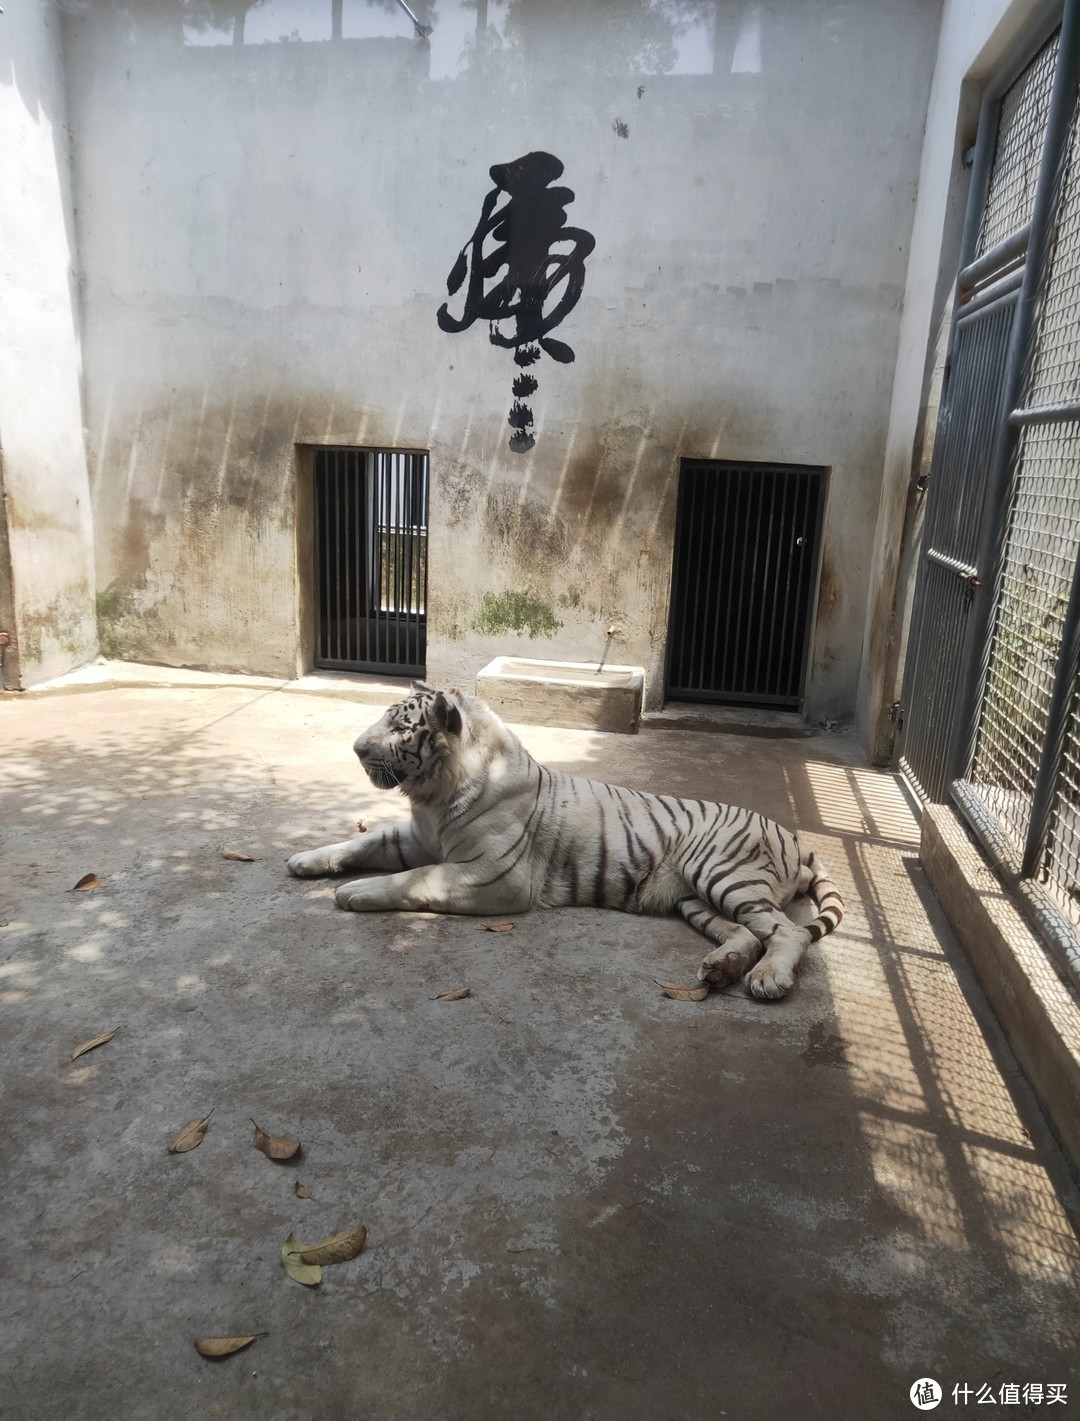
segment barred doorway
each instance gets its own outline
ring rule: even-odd
[[[315,666],[323,668],[422,676],[425,671],[428,526],[428,454],[377,449],[323,448],[315,452],[314,487],[315,564],[317,624]]]
[[[1080,983],[1080,216],[1080,0],[1066,0],[1061,21],[1026,60],[989,91],[981,115],[942,402],[928,488],[924,536],[902,697],[901,767],[928,801],[952,798],[1008,880],[1024,884],[1024,898],[1066,970]]]
[[[685,459],[681,465],[674,551],[666,692],[669,699],[798,709],[804,698],[818,568],[826,471],[819,467]]]

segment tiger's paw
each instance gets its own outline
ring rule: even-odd
[[[345,883],[335,891],[335,901],[338,907],[347,911],[354,911],[361,912],[371,910],[375,905],[372,901],[371,889],[365,880],[360,880]]]
[[[751,995],[764,1000],[775,1000],[784,997],[791,989],[794,984],[794,972],[764,960],[749,973],[746,979],[747,988]]]
[[[697,976],[698,980],[720,988],[725,987],[742,979],[752,964],[752,959],[749,954],[721,946],[708,954],[703,960],[698,970]]]
[[[291,874],[298,877],[313,877],[326,875],[331,871],[326,864],[325,856],[322,850],[297,852],[286,860],[286,866]]]

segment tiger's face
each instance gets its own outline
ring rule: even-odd
[[[370,779],[380,790],[400,787],[407,793],[411,785],[427,780],[436,770],[445,753],[447,735],[460,735],[462,723],[460,709],[443,693],[424,688],[418,689],[408,699],[391,706],[377,722],[357,738],[353,748]]]

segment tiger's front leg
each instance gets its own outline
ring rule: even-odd
[[[530,905],[527,882],[517,883],[508,877],[494,884],[477,882],[466,864],[442,863],[344,884],[336,891],[337,906],[350,911],[422,911],[451,914],[482,915],[525,911]]]
[[[365,869],[376,870],[394,870],[416,867],[432,862],[431,856],[418,841],[410,823],[406,822],[384,829],[365,832],[349,840],[294,854],[287,861],[288,870],[297,877],[318,877]]]

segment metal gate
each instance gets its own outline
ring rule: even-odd
[[[825,469],[805,466],[682,460],[673,567],[667,686],[669,698],[799,708],[804,693],[823,511]]]
[[[317,667],[423,676],[426,654],[428,455],[421,453],[369,449],[328,448],[316,450],[314,499],[318,620],[315,663]]]
[[[1080,972],[1076,930],[1080,922],[1080,477],[1080,112],[1076,100],[1080,59],[1080,0],[1067,0],[1062,23],[1015,78],[987,97],[980,128],[943,400],[931,472],[922,559],[912,619],[904,693],[903,767],[929,799],[953,797],[999,866],[1020,890],[1066,967]]]

